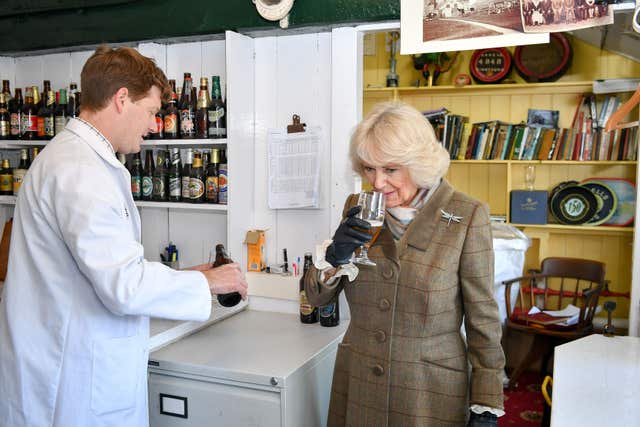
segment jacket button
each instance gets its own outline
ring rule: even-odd
[[[384,270],[382,273],[383,278],[387,279],[387,280],[392,278],[394,274],[392,269],[388,269],[390,270]]]
[[[385,375],[384,374],[384,368],[380,365],[374,365],[372,369],[374,375],[379,376]]]
[[[377,342],[382,343],[386,341],[386,334],[385,332],[381,330],[376,330],[378,331],[375,331],[374,335]]]
[[[379,301],[379,309],[382,311],[388,311],[390,308],[390,302],[386,299],[384,298]]]

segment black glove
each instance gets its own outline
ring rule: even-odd
[[[371,227],[369,223],[361,219],[355,217],[361,210],[361,206],[355,206],[348,211],[345,218],[336,230],[333,237],[333,241],[326,251],[325,260],[330,263],[334,268],[340,265],[349,263],[352,255],[354,251],[365,243],[371,240],[372,236],[363,231],[360,231],[354,227],[365,230],[370,230]]]
[[[481,414],[478,414],[470,410],[470,417],[468,422],[467,427],[497,427],[498,423],[498,418],[496,415],[486,411]]]

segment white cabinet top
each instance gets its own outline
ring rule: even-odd
[[[150,370],[154,372],[171,372],[221,380],[237,381],[269,386],[273,386],[270,379],[275,378],[278,387],[284,387],[287,379],[292,373],[308,364],[314,363],[314,359],[332,350],[332,344],[341,341],[349,321],[342,321],[338,327],[321,327],[319,323],[307,325],[300,322],[298,315],[250,310],[246,310],[150,354]]]
[[[638,400],[640,393],[640,338],[635,337],[619,336],[609,338],[595,334],[584,338],[556,347],[554,361],[551,426],[579,426],[583,427],[596,426],[626,426],[637,425],[640,418],[640,406]]]

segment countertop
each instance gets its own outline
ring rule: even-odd
[[[297,314],[260,311],[248,309],[243,311],[176,342],[151,353],[149,357],[149,367],[151,372],[156,371],[173,372],[211,378],[273,386],[272,378],[276,379],[278,387],[284,387],[288,376],[310,363],[318,356],[330,350],[334,342],[340,342],[348,326],[348,321],[342,321],[337,327],[323,327],[318,324],[302,324]]]

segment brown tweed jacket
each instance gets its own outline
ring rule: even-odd
[[[502,370],[504,366],[504,357],[500,342],[501,330],[497,306],[493,297],[493,253],[488,211],[483,204],[455,190],[444,180],[435,193],[415,218],[400,241],[395,243],[389,230],[383,229],[369,251],[369,256],[377,263],[376,267],[361,266],[357,279],[350,284],[345,277],[335,286],[322,285],[316,280],[317,274],[310,274],[306,284],[306,292],[312,305],[321,305],[329,301],[336,293],[344,289],[351,311],[351,322],[337,354],[332,387],[328,421],[328,426],[465,426],[469,402],[503,409]],[[441,210],[462,217],[459,223],[443,219]],[[467,337],[467,348],[459,332],[464,316]]]

